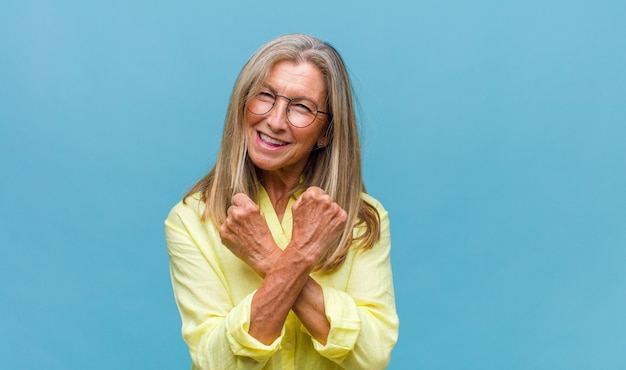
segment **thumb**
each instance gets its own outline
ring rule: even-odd
[[[292,210],[294,210],[298,208],[301,202],[303,197],[301,195],[294,203],[292,206]]]
[[[232,204],[236,206],[242,206],[250,203],[255,204],[246,194],[242,193],[238,193],[234,195],[233,196],[231,200]]]

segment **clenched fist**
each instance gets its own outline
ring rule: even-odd
[[[292,206],[293,220],[293,229],[290,247],[298,249],[311,265],[315,264],[329,247],[339,239],[344,229],[347,218],[347,213],[324,192],[321,188],[315,187],[308,188]]]
[[[232,204],[227,211],[227,217],[223,224],[220,226],[219,231],[222,243],[231,250],[231,252],[245,262],[262,276],[264,276],[280,253],[280,249],[276,245],[273,239],[264,217],[257,204],[252,201],[246,194],[238,193],[233,196],[232,200]]]

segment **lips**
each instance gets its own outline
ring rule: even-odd
[[[288,143],[268,136],[260,132],[258,132],[258,137],[263,144],[268,145],[274,147],[278,147],[283,146],[288,144]]]

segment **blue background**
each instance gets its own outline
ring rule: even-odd
[[[2,1],[0,8],[0,367],[7,369],[183,369],[190,364],[170,286],[162,223],[172,205],[211,167],[218,147],[225,109],[234,80],[247,58],[263,43],[282,33],[308,32],[334,44],[348,63],[359,98],[367,189],[387,206],[392,222],[394,280],[401,323],[400,338],[392,357],[390,369],[626,369],[626,61],[625,1],[434,1],[416,0],[373,2],[324,0],[313,2],[105,1],[28,1]]]

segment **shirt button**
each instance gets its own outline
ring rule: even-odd
[[[287,342],[285,346],[285,347],[287,350],[291,350],[293,347],[293,346],[291,342]]]

